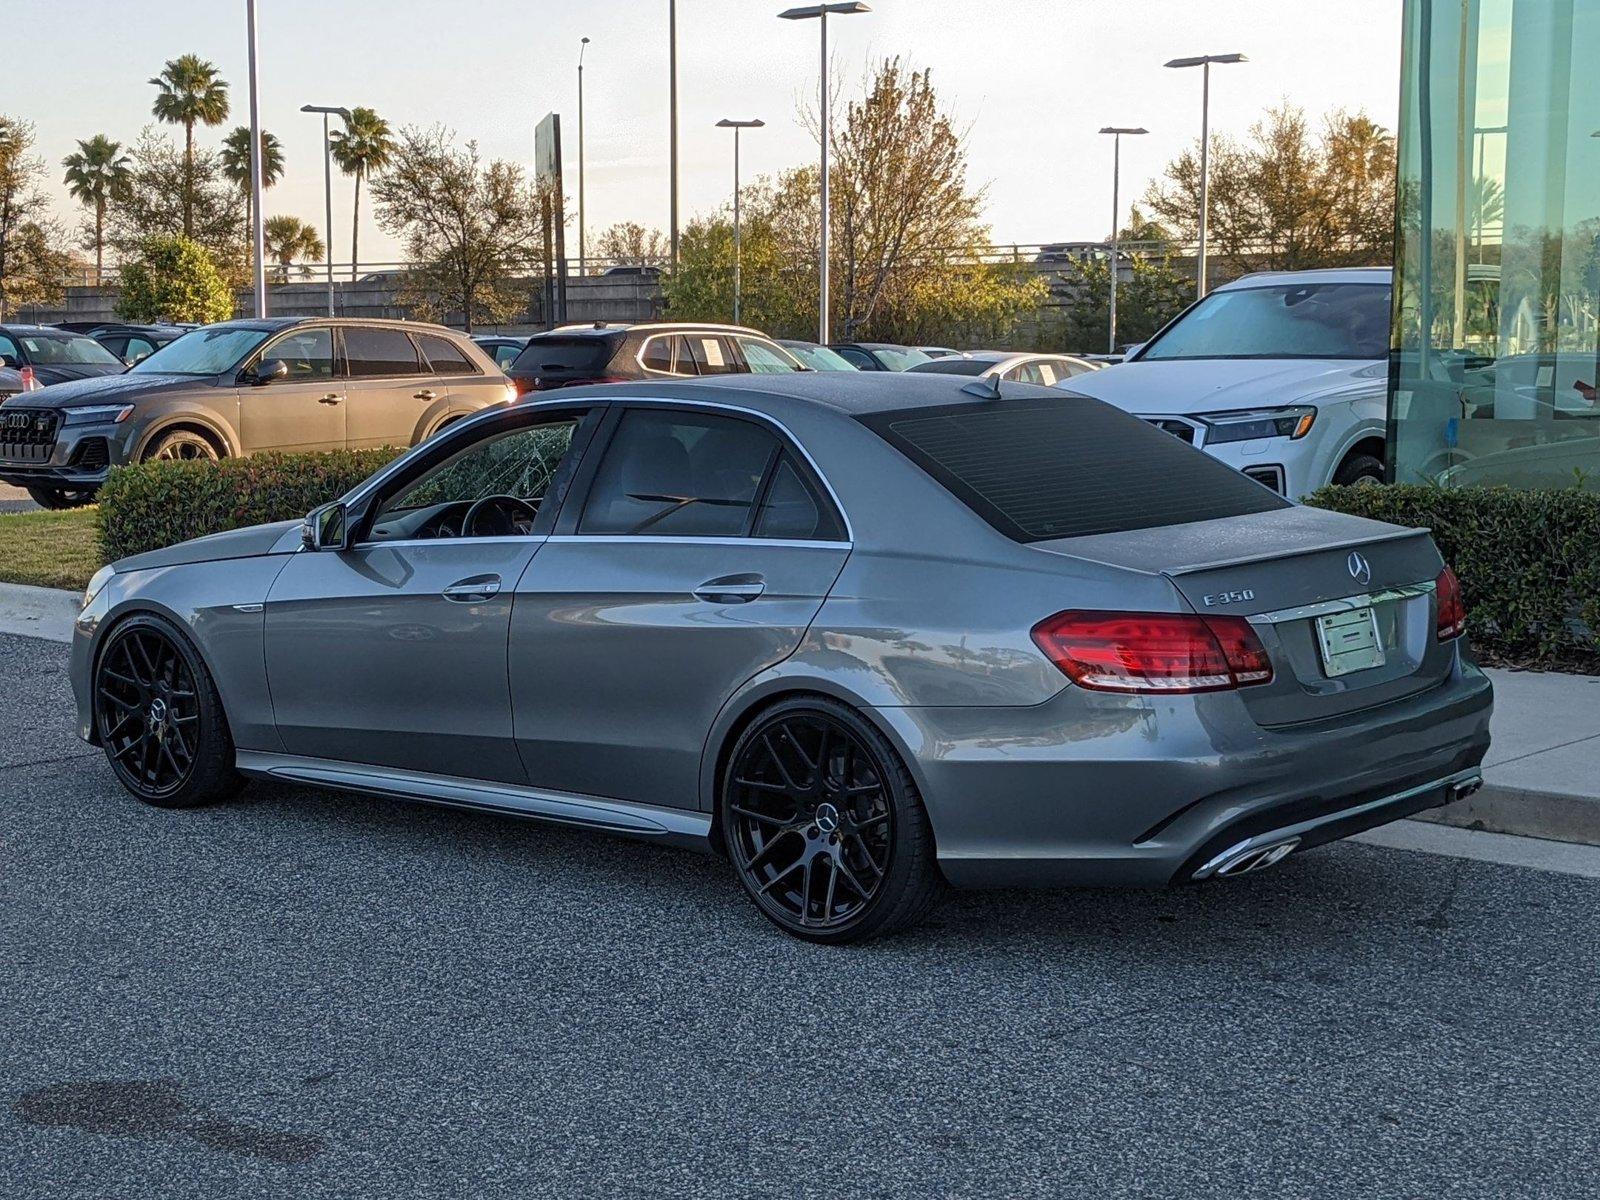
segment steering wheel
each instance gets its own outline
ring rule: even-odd
[[[526,515],[530,523],[537,520],[537,510],[523,499],[508,495],[491,495],[480,498],[472,504],[464,515],[461,525],[461,537],[513,536],[518,532],[513,523],[512,510],[519,510]],[[480,516],[485,517],[484,528],[478,528]]]

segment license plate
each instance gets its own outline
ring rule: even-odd
[[[1335,677],[1383,665],[1385,661],[1384,649],[1378,634],[1375,612],[1370,606],[1354,610],[1321,616],[1316,619],[1317,634],[1324,668],[1328,676]]]

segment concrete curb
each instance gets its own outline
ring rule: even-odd
[[[1512,834],[1564,842],[1600,846],[1600,803],[1589,797],[1504,786],[1487,782],[1480,791],[1464,800],[1418,814],[1413,819],[1478,831]],[[1600,775],[1600,760],[1595,768]]]
[[[80,609],[82,596],[80,592],[0,582],[0,633],[60,642],[70,642],[74,622]]]

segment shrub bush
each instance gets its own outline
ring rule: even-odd
[[[1406,526],[1430,528],[1443,556],[1460,577],[1468,612],[1468,634],[1481,657],[1504,665],[1600,672],[1600,494],[1577,489],[1521,490],[1502,487],[1442,488],[1423,484],[1355,487],[1326,487],[1306,498],[1309,504]]]
[[[97,533],[103,561],[108,562],[204,535],[251,525],[299,518],[318,505],[339,497],[397,456],[400,450],[384,449],[297,454],[272,453],[215,462],[155,461],[113,470],[98,494]]]

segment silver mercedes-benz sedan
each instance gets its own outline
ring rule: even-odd
[[[76,627],[72,671],[81,731],[139,800],[174,809],[227,798],[248,775],[529,816],[723,852],[759,910],[788,933],[820,942],[853,941],[911,925],[948,885],[1162,884],[1229,877],[1470,792],[1488,745],[1491,685],[1462,651],[1461,593],[1426,533],[1294,505],[1207,455],[1115,407],[1057,391],[931,375],[822,373],[581,387],[462,420],[302,522],[236,530],[120,561],[96,575]]]

